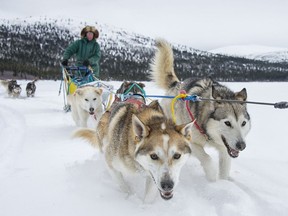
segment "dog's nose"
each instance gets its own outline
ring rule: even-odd
[[[237,149],[241,150],[241,151],[245,149],[246,147],[246,143],[242,141],[240,141],[236,143],[236,145]]]
[[[95,111],[93,110],[95,109],[91,107],[89,110],[91,112]]]
[[[172,190],[174,186],[174,182],[171,180],[164,180],[166,181],[162,181],[161,184],[161,188],[165,191],[171,191]]]

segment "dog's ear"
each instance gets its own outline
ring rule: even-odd
[[[145,84],[141,82],[137,84],[142,88],[146,87],[145,86]]]
[[[187,140],[191,141],[192,139],[192,128],[194,124],[195,120],[194,121],[187,124],[184,124],[175,126],[176,131],[177,131],[183,135]]]
[[[148,107],[160,112],[163,114],[164,114],[164,112],[160,104],[159,104],[158,100],[153,100],[148,106]]]
[[[135,140],[138,142],[142,140],[143,138],[148,136],[149,134],[149,127],[147,127],[134,113],[132,116],[132,126],[135,137]]]
[[[77,94],[81,96],[83,93],[82,89],[80,88],[79,88],[74,92]]]
[[[124,81],[123,85],[124,83],[124,88],[126,88],[130,86],[131,82],[129,81]]]
[[[95,91],[97,94],[102,95],[103,91],[103,89],[101,88],[96,88]]]
[[[119,88],[118,88],[116,92],[117,94],[122,92],[124,84],[123,82]]]
[[[220,94],[219,91],[215,88],[216,87],[212,85],[212,89],[211,87],[212,91],[212,94],[211,94],[213,98],[213,99],[220,100],[222,99]]]
[[[245,101],[247,100],[247,93],[246,88],[243,88],[240,92],[236,92],[235,95],[236,100]]]

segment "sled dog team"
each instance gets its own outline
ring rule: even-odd
[[[17,83],[17,80],[13,79],[11,80],[0,80],[0,82],[4,88],[5,88],[7,92],[9,97],[18,98],[20,95],[22,90],[21,86]],[[36,88],[35,82],[38,80],[36,79],[32,81],[27,83],[26,88],[26,96],[29,97],[33,97],[35,96]]]
[[[156,100],[147,105],[139,90],[139,86],[145,87],[144,83],[124,82],[118,90],[114,102],[108,110],[104,112],[102,108],[101,89],[89,86],[77,89],[74,95],[67,99],[71,105],[73,118],[78,126],[86,127],[88,115],[93,115],[97,120],[97,125],[95,129],[83,128],[76,131],[73,136],[84,138],[103,153],[111,174],[125,193],[131,194],[132,192],[126,179],[129,174],[145,173],[146,178],[144,202],[153,202],[159,193],[163,199],[168,200],[173,197],[173,193],[179,181],[180,172],[190,155],[195,156],[200,162],[209,181],[215,181],[219,179],[229,179],[229,174],[231,163],[231,158],[236,158],[246,148],[245,137],[251,128],[251,122],[246,106],[247,93],[245,87],[238,92],[234,92],[223,85],[209,78],[197,79],[190,78],[180,82],[174,70],[174,60],[172,48],[166,41],[161,39],[156,42],[157,50],[151,65],[151,78],[157,86],[165,90],[167,96],[175,96],[184,91],[189,95],[197,95],[204,98],[214,99],[218,101],[207,101],[189,102],[187,106],[183,100],[176,100],[175,105],[175,112],[176,122],[172,121],[171,99],[162,99],[160,103]],[[205,146],[212,146],[219,152],[219,162],[217,167],[213,162],[212,158],[205,150]],[[129,93],[130,97],[121,100],[117,96]],[[220,99],[231,100],[237,100],[241,103],[230,103]],[[193,113],[194,118],[189,114],[188,109]]]
[[[158,193],[164,200],[172,199],[174,190],[178,183],[181,170],[191,154],[199,160],[209,181],[215,181],[219,179],[229,179],[229,175],[231,163],[231,158],[236,158],[246,147],[245,138],[251,128],[251,121],[246,106],[247,92],[245,88],[236,93],[210,78],[195,79],[190,77],[181,83],[174,70],[174,58],[172,49],[169,43],[164,40],[160,39],[156,41],[157,50],[151,65],[151,80],[155,82],[158,87],[162,88],[167,96],[175,96],[183,92],[189,95],[196,95],[204,98],[213,99],[213,101],[190,101],[186,103],[182,100],[176,100],[174,106],[176,112],[172,116],[171,99],[163,98],[160,103],[156,99],[147,105],[143,92],[144,84],[140,82],[132,82],[124,81],[116,93],[113,104],[104,113],[103,102],[103,89],[88,85],[76,89],[75,93],[67,96],[68,103],[71,107],[72,117],[78,127],[83,127],[74,133],[74,137],[84,138],[103,153],[109,170],[123,191],[128,194],[134,193],[125,178],[130,174],[144,173],[146,178],[144,202],[153,202]],[[21,88],[16,80],[1,80],[1,84],[6,88],[8,95],[15,98],[20,96]],[[218,151],[219,159],[218,165],[214,164],[212,158],[205,150],[205,146],[212,146]],[[34,97],[36,89],[35,80],[26,85],[26,97]],[[95,129],[86,128],[89,116],[93,116],[97,125]],[[238,100],[240,103],[229,103],[224,100]]]

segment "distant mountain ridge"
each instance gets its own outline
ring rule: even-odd
[[[106,80],[148,80],[149,74],[149,65],[154,55],[155,49],[155,40],[151,38],[147,37],[118,28],[95,22],[93,23],[64,18],[31,17],[23,20],[19,19],[10,20],[6,19],[0,19],[0,76],[8,72],[12,72],[15,76],[24,78],[28,75],[37,76],[46,79],[61,79],[60,64],[64,50],[71,42],[79,38],[81,29],[86,25],[95,25],[100,31],[100,36],[98,40],[101,48],[101,60],[100,64],[101,72],[101,79]],[[177,74],[182,78],[193,77],[205,77],[210,76],[220,81],[288,81],[288,65],[284,63],[272,63],[265,61],[257,61],[240,57],[234,57],[210,53],[191,48],[187,46],[172,43],[175,57],[175,66]]]
[[[223,47],[208,51],[214,54],[221,54],[225,55],[238,57],[242,57],[250,59],[265,61],[274,62],[288,62],[288,48],[270,47],[266,46],[252,45],[243,45],[239,46],[231,46]]]

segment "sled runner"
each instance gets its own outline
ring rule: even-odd
[[[64,92],[63,96],[64,100],[64,106],[63,108],[65,112],[69,112],[70,110],[70,105],[68,104],[67,97],[69,95],[74,94],[77,88],[82,87],[80,86],[91,85],[97,87],[102,87],[104,91],[103,94],[103,103],[105,109],[110,106],[112,95],[113,86],[109,85],[106,85],[93,75],[93,71],[91,67],[81,66],[65,66],[61,65],[62,69],[62,80],[60,85],[59,94],[60,95],[62,87],[63,87],[63,92]]]

